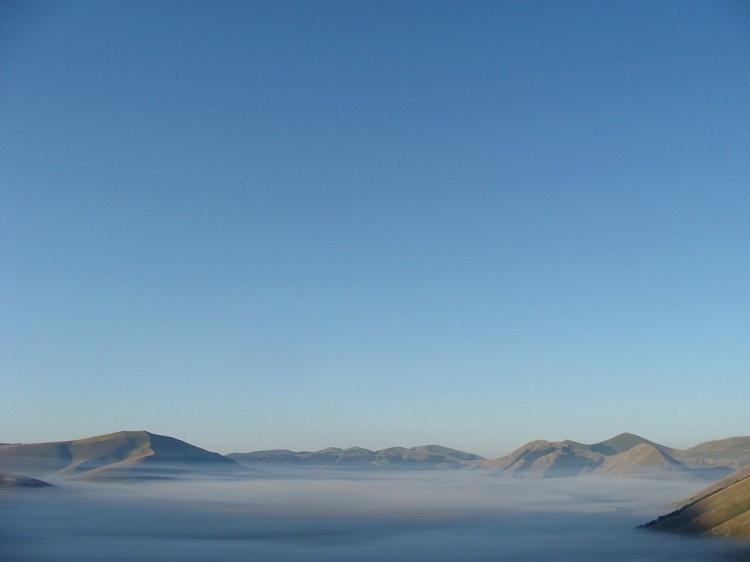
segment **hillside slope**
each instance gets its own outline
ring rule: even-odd
[[[630,449],[618,454],[607,457],[595,471],[596,474],[642,476],[665,477],[681,477],[690,475],[690,470],[684,465],[666,453],[663,449],[646,442],[642,442]]]
[[[654,530],[686,534],[733,537],[732,538],[750,539],[750,467],[746,467],[712,485],[695,495],[683,506],[677,510],[647,523],[644,527]]]

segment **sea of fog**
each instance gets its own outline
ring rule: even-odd
[[[0,560],[13,562],[154,561],[290,561],[556,561],[750,561],[750,551],[731,541],[667,535],[635,528],[640,524],[672,509],[671,503],[700,489],[706,483],[594,477],[540,480],[503,478],[482,471],[384,471],[299,468],[283,470],[257,470],[244,476],[116,483],[55,482],[57,488],[0,491]]]

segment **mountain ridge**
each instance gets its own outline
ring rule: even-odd
[[[423,445],[408,448],[402,447],[393,447],[377,450],[372,450],[356,446],[345,448],[331,447],[317,451],[292,451],[284,449],[264,450],[245,453],[231,453],[226,456],[244,465],[277,464],[295,466],[325,466],[374,467],[415,466],[442,468],[468,466],[474,462],[485,460],[481,456],[438,445]]]
[[[392,447],[376,450],[355,446],[345,448],[331,447],[317,451],[293,451],[286,449],[275,449],[223,455],[205,450],[175,438],[140,430],[118,432],[75,440],[26,444],[17,443],[0,445],[0,470],[11,473],[35,475],[45,474],[89,478],[104,478],[121,474],[133,474],[135,468],[144,470],[169,466],[175,471],[221,466],[230,467],[267,465],[339,467],[469,469],[489,469],[508,476],[545,478],[589,474],[677,478],[682,477],[697,477],[716,480],[750,463],[750,435],[710,441],[682,450],[665,446],[631,433],[621,433],[606,440],[591,444],[570,440],[558,441],[534,440],[503,457],[488,459],[472,453],[438,445],[423,445],[412,447]]]

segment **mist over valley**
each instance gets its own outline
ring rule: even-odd
[[[318,560],[512,560],[516,561],[601,560],[750,560],[748,543],[713,539],[697,541],[673,534],[651,532],[638,526],[674,509],[680,499],[693,497],[705,486],[707,473],[687,468],[746,462],[745,437],[711,442],[681,452],[627,433],[599,443],[534,441],[501,458],[493,460],[442,446],[394,447],[378,451],[356,448],[329,448],[316,452],[269,451],[223,456],[170,437],[139,431],[127,431],[72,441],[0,446],[0,541],[0,560],[19,562],[65,561],[194,560],[216,561],[283,560],[304,562]],[[630,463],[639,470],[597,471],[569,470],[573,467],[605,466],[618,458],[617,464]],[[739,469],[727,483],[744,482],[748,469]],[[22,468],[34,476],[16,473]]]
[[[695,482],[627,479],[598,476],[544,480],[499,478],[485,471],[389,471],[315,468],[295,469],[272,467],[238,479],[190,477],[122,483],[73,481],[54,476],[55,488],[7,491],[0,498],[0,559],[18,562],[167,560],[216,561],[281,560],[298,561],[329,560],[480,560],[558,561],[563,559],[588,561],[615,560],[742,560],[747,551],[731,542],[712,540],[699,541],[637,529],[639,524],[661,512],[675,499],[694,492]]]

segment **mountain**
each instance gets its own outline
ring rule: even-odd
[[[70,441],[30,444],[0,445],[0,469],[13,473],[22,473],[35,475],[56,473],[90,477],[103,477],[133,473],[134,468],[164,471],[167,466],[173,471],[204,467],[224,467],[239,466],[234,461],[216,453],[210,452],[174,438],[150,433],[146,431],[123,431],[115,433]]]
[[[661,448],[648,442],[641,442],[633,447],[620,453],[607,457],[595,471],[596,474],[642,476],[671,477],[684,477],[690,475],[691,470],[668,454]]]
[[[654,448],[667,454],[671,453],[673,449],[658,444],[634,434],[625,432],[607,440],[591,445],[592,449],[605,455],[611,455],[623,453],[628,451],[639,445],[644,444],[649,445]]]
[[[750,462],[750,456],[744,456],[746,451],[750,455],[750,438],[741,437],[707,443],[682,451],[661,445],[631,433],[622,433],[607,440],[589,445],[569,440],[556,442],[540,440],[530,442],[502,458],[478,463],[482,467],[493,469],[512,476],[553,477],[598,474],[625,476],[674,477],[697,477],[711,479],[721,478],[731,472],[739,464],[745,461]]]
[[[344,449],[333,447],[314,452],[281,450],[269,450],[244,453],[233,453],[226,456],[244,465],[267,464],[271,465],[316,466],[354,466],[420,468],[445,468],[465,466],[484,459],[480,456],[436,445],[426,445],[412,448],[395,447],[374,451],[358,447],[352,447]]]
[[[482,463],[482,466],[499,470],[507,474],[516,476],[525,475],[540,477],[551,476],[570,476],[592,471],[601,464],[603,457],[589,446],[573,441],[550,442],[545,440],[536,440],[525,445],[502,458]]]
[[[717,536],[750,539],[750,466],[739,470],[691,497],[686,504],[671,513],[662,516],[644,525],[645,528],[662,531],[686,534]]]

